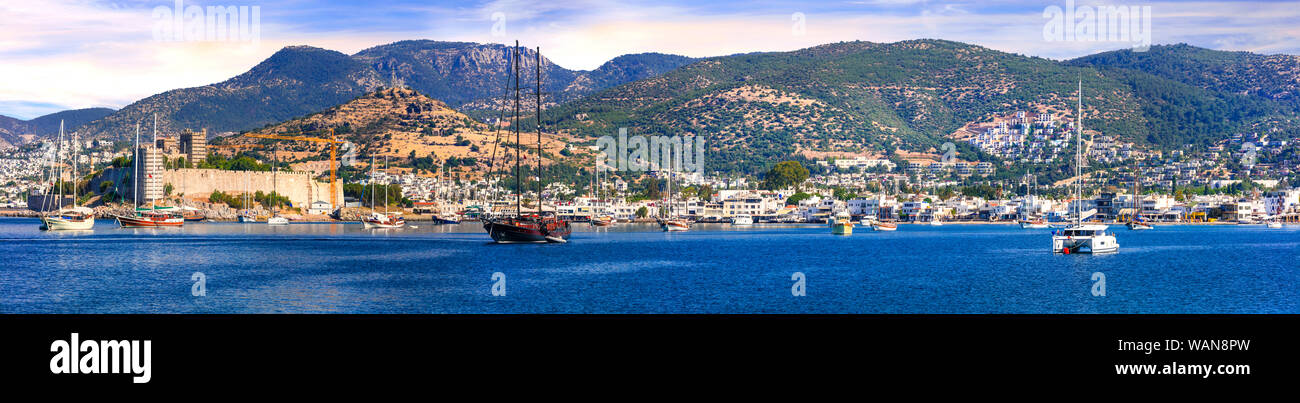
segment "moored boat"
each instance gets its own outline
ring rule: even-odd
[[[851,235],[853,230],[853,222],[850,215],[846,212],[842,211],[835,216],[833,224],[831,226],[833,235]]]
[[[590,220],[590,224],[594,226],[601,227],[609,226],[613,225],[614,221],[613,217],[606,215],[594,217]]]
[[[1049,224],[1045,220],[1039,219],[1033,220],[1018,220],[1019,225],[1023,229],[1042,229],[1049,228]]]
[[[149,228],[172,227],[182,227],[185,221],[183,217],[170,211],[157,211],[153,210],[141,211],[138,210],[135,216],[119,215],[114,216],[120,227],[125,228]]]
[[[487,220],[483,226],[495,243],[566,243],[571,234],[571,227],[568,221],[558,219],[553,216],[528,215],[520,217],[509,217]]]
[[[1105,253],[1118,251],[1119,245],[1114,235],[1107,232],[1107,225],[1087,224],[1089,225],[1073,225],[1058,232],[1053,230],[1053,252],[1066,254],[1079,253]]]
[[[660,221],[661,230],[667,232],[671,232],[688,231],[691,227],[692,223],[690,221],[683,219],[667,219]]]
[[[875,231],[897,231],[897,224],[888,222],[872,222],[872,229]]]
[[[747,214],[737,214],[733,216],[731,221],[732,225],[737,225],[742,226],[749,225],[753,225],[754,221],[752,216]]]
[[[1085,214],[1080,203],[1076,203],[1075,220],[1073,224],[1060,231],[1053,231],[1052,238],[1052,249],[1054,253],[1072,254],[1077,253],[1102,253],[1117,252],[1120,246],[1114,234],[1107,232],[1107,226],[1096,224],[1082,224]],[[1081,105],[1082,89],[1080,79],[1078,112],[1077,116],[1081,120],[1076,126],[1076,154],[1075,169],[1076,185],[1075,196],[1076,200],[1082,200],[1082,180],[1083,176],[1080,168],[1083,162],[1082,145],[1082,109]]]
[[[93,210],[85,207],[74,207],[60,210],[56,215],[42,216],[41,218],[43,225],[40,229],[49,230],[92,230],[94,223]]]
[[[399,213],[383,213],[375,212],[361,220],[365,229],[384,229],[401,228],[405,226],[405,221]]]
[[[1131,230],[1148,230],[1153,229],[1153,226],[1143,221],[1130,221],[1125,225]]]

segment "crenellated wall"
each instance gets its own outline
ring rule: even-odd
[[[231,171],[208,169],[175,169],[163,171],[163,184],[169,183],[174,187],[172,194],[183,194],[187,196],[211,193],[216,190],[232,194],[261,191],[268,194],[273,190],[289,198],[293,206],[305,209],[314,201],[330,201],[329,183],[314,180],[311,174],[298,172],[286,173]],[[332,204],[340,207],[343,194],[341,181],[336,186],[336,199]]]

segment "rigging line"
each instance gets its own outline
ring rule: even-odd
[[[497,152],[500,141],[500,125],[503,120],[509,95],[510,85],[509,75],[507,76],[499,111],[499,117],[495,124],[495,138],[493,146],[492,156],[489,165],[488,180],[495,176],[496,167],[495,164]],[[506,51],[509,56],[507,71],[510,71],[513,67],[513,54],[507,46]]]

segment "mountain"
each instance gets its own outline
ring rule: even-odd
[[[160,130],[172,132],[184,129],[207,129],[211,132],[244,131],[322,110],[396,83],[447,102],[450,106],[472,112],[496,107],[492,100],[503,95],[509,71],[506,47],[502,45],[416,40],[398,42],[366,49],[351,56],[329,50],[303,46],[285,47],[247,72],[223,82],[200,87],[172,90],[140,100],[105,118],[87,126],[86,132],[96,136],[129,138],[137,121],[151,129],[153,113],[157,113]],[[666,71],[693,60],[685,57],[657,54],[643,54],[615,59],[591,72],[565,69],[542,57],[544,91],[549,99],[547,105],[565,102],[604,88]],[[530,73],[536,64],[534,49],[522,52],[524,73]],[[524,87],[536,80],[525,74]]]
[[[1185,44],[1152,46],[1148,51],[1119,50],[1081,57],[1068,61],[1070,65],[1103,68],[1107,67],[1134,70],[1208,90],[1254,96],[1266,99],[1293,102],[1300,101],[1300,56],[1290,55],[1264,55],[1247,52],[1218,51],[1196,47]]]
[[[441,100],[463,111],[497,110],[501,106],[495,102],[504,96],[511,74],[510,53],[513,48],[505,45],[421,40],[411,40],[373,47],[357,53],[353,58],[366,63],[382,76],[391,78],[406,86]],[[655,76],[692,62],[693,58],[655,53],[618,56],[592,71],[569,70],[555,64],[544,56],[540,58],[544,108],[570,101],[611,86]],[[534,97],[531,88],[536,86],[537,53],[535,49],[523,48],[520,53],[524,108],[531,110]]]
[[[480,177],[492,160],[495,149],[497,166],[512,161],[504,151],[514,141],[507,136],[507,130],[501,130],[502,146],[495,148],[498,130],[449,107],[446,103],[426,96],[413,89],[389,88],[370,93],[317,113],[267,126],[249,133],[329,138],[329,129],[334,129],[335,138],[351,143],[340,148],[340,156],[367,166],[373,156],[378,163],[387,160],[392,167],[415,168],[431,172],[445,165],[468,177]],[[278,141],[239,136],[218,138],[215,144],[276,144],[285,160],[298,163],[327,160],[329,147],[319,143]],[[545,164],[550,164],[559,155],[569,139],[548,134],[543,141],[546,152]],[[521,140],[525,145],[537,143],[530,133]],[[269,147],[263,147],[255,155],[267,158]],[[327,165],[309,163],[311,170],[323,170]]]
[[[0,115],[0,146],[17,145],[24,141],[19,135],[51,136],[58,133],[60,121],[64,122],[65,132],[71,133],[87,122],[102,118],[114,112],[111,108],[85,108],[58,112],[45,115],[27,121]]]
[[[22,140],[18,136],[21,129],[24,125],[24,121],[11,117],[0,115],[0,147],[4,147],[21,144]]]
[[[137,101],[104,118],[86,125],[84,132],[91,135],[122,139],[130,138],[138,121],[143,133],[152,130],[153,115],[157,113],[159,130],[173,132],[188,128],[197,130],[205,128],[212,132],[241,131],[318,111],[347,101],[374,90],[386,82],[367,66],[340,52],[304,46],[284,48],[246,72],[223,82],[200,87],[172,90]]]
[[[1084,80],[1085,128],[1149,147],[1171,148],[1189,144],[1201,145],[1222,138],[1248,122],[1296,112],[1277,101],[1207,89],[1135,69],[1097,68],[1002,52],[967,44],[938,40],[913,40],[893,43],[843,42],[788,52],[757,53],[708,58],[658,76],[613,87],[548,111],[553,125],[585,138],[614,134],[619,127],[627,127],[632,134],[702,134],[710,151],[707,169],[759,172],[776,160],[834,152],[886,156],[897,150],[933,152],[952,132],[966,123],[1017,110],[1047,111],[1073,121],[1077,81]]]
[[[101,107],[70,110],[53,113],[38,117],[27,121],[28,130],[33,134],[44,136],[57,135],[61,121],[63,122],[65,133],[80,129],[82,125],[102,118],[114,113],[114,109]]]

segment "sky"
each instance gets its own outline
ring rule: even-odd
[[[788,51],[827,43],[856,40],[887,42],[924,38],[954,40],[1025,55],[1062,59],[1146,44],[1186,43],[1212,49],[1300,55],[1300,1],[1018,1],[841,0],[827,1],[730,0],[667,0],[323,1],[167,0],[163,1],[29,0],[0,0],[0,115],[26,119],[62,110],[91,107],[119,108],[137,100],[166,90],[210,84],[241,74],[284,46],[309,45],[351,54],[373,46],[410,39],[505,43],[519,39],[524,46],[541,46],[543,54],[564,68],[590,70],[621,54],[656,52],[702,57],[761,51]],[[1111,39],[1102,28],[1071,35],[1091,9],[1129,9],[1133,30]],[[246,18],[221,26],[206,22],[229,9]]]

